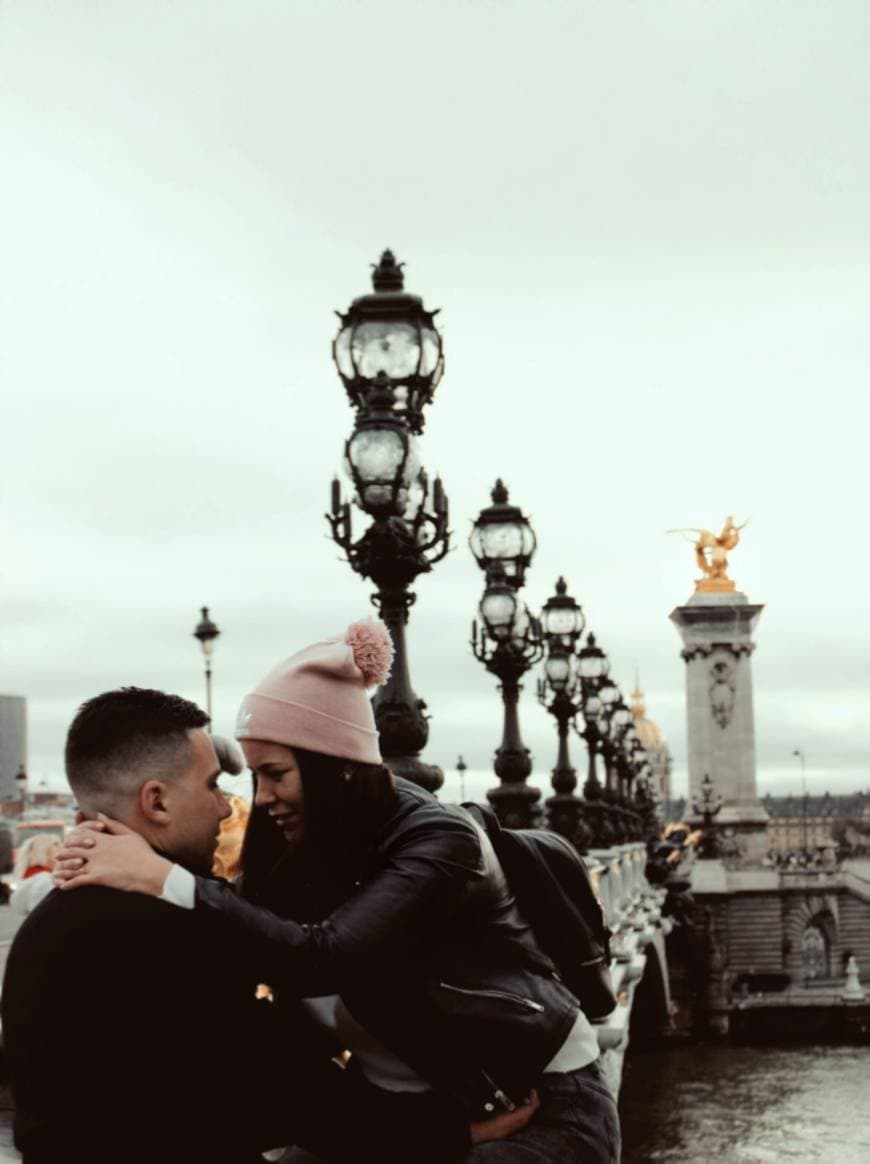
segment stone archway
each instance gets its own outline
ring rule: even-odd
[[[809,981],[817,977],[831,976],[836,962],[836,951],[839,939],[839,919],[837,898],[835,894],[808,894],[804,896],[794,895],[788,902],[783,932],[784,967],[795,982]],[[819,973],[823,960],[828,968],[825,976]],[[805,967],[814,970],[812,979],[806,974]],[[815,932],[806,933],[812,927]]]

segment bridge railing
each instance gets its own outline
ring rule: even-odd
[[[657,956],[664,962],[664,937],[670,921],[661,917],[661,908],[666,895],[664,890],[650,885],[645,877],[646,847],[642,842],[631,842],[602,849],[590,850],[585,860],[604,910],[607,923],[611,931],[611,974],[617,1005],[613,1013],[595,1024],[604,1067],[611,1086],[618,1092],[622,1069],[622,1061],[628,1042],[629,1023],[636,989],[647,966],[647,947],[654,941],[659,948]],[[663,967],[666,991],[666,963]]]

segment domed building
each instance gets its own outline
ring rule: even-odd
[[[664,733],[656,723],[647,717],[644,696],[638,682],[631,696],[631,707],[634,717],[634,727],[637,735],[648,755],[652,776],[653,787],[663,801],[669,801],[671,797],[671,775],[672,761]]]

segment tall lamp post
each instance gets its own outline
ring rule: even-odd
[[[471,531],[469,544],[476,561],[485,574],[485,590],[479,606],[480,627],[475,619],[472,625],[472,649],[475,656],[499,680],[504,709],[502,743],[495,753],[494,768],[501,785],[486,793],[502,824],[508,827],[531,827],[541,790],[527,786],[526,781],[532,770],[531,757],[521,738],[518,711],[521,678],[543,655],[543,643],[540,624],[518,597],[536,546],[536,539],[529,521],[519,508],[510,504],[508,490],[499,479],[491,493],[492,504],[481,511]]]
[[[692,806],[694,812],[700,815],[703,834],[698,846],[699,857],[707,859],[714,859],[719,855],[720,847],[719,840],[715,826],[715,818],[721,810],[724,802],[722,796],[715,793],[713,784],[708,772],[704,777],[700,786],[700,797],[694,800]]]
[[[201,609],[201,619],[192,633],[200,642],[204,656],[206,691],[206,709],[209,719],[208,730],[212,731],[212,677],[211,660],[216,639],[221,633],[215,623],[210,619],[208,607],[204,606]]]
[[[468,767],[462,755],[459,755],[456,766],[459,777],[460,799],[460,803],[465,802],[466,798],[465,773]]]
[[[605,777],[602,798],[605,805],[604,817],[607,823],[610,842],[622,842],[628,839],[629,828],[627,811],[621,791],[620,768],[621,745],[619,728],[614,720],[619,706],[623,701],[619,687],[610,676],[606,675],[598,681],[596,693],[601,703],[601,711],[598,718],[599,748],[604,768]]]
[[[28,779],[24,764],[20,765],[15,777],[15,781],[19,795],[20,805],[20,814],[24,818],[27,803]]]
[[[808,856],[808,799],[805,768],[805,757],[802,749],[794,748],[793,755],[799,759],[801,770],[802,794],[802,828],[803,850],[805,857]]]
[[[597,757],[601,750],[603,738],[609,729],[604,702],[599,693],[606,683],[609,672],[609,661],[606,654],[598,645],[594,633],[587,634],[586,643],[577,655],[580,678],[581,708],[584,726],[580,732],[586,743],[588,755],[588,773],[583,789],[588,820],[592,833],[592,843],[598,847],[611,841],[606,808],[603,799],[603,788],[598,776]]]
[[[373,600],[390,631],[395,651],[391,677],[376,693],[373,703],[382,752],[393,771],[434,792],[444,781],[442,770],[419,759],[428,738],[427,706],[415,693],[411,683],[405,634],[409,611],[417,596],[409,589],[417,577],[446,555],[449,547],[448,502],[439,477],[431,485],[420,462],[416,439],[424,428],[424,407],[430,403],[443,371],[442,341],[434,323],[435,312],[426,311],[420,298],[405,292],[402,267],[388,249],[373,270],[373,291],[355,299],[346,313],[340,314],[341,326],[333,346],[333,358],[355,414],[354,430],[345,445],[344,468],[354,487],[353,503],[373,520],[361,537],[354,539],[350,502],[343,499],[339,480],[333,479],[329,521],[333,539],[344,552],[352,569],[375,584]]]
[[[626,761],[628,748],[635,733],[629,735],[634,723],[634,716],[621,694],[611,709],[609,723],[610,744],[614,754],[614,770],[617,790],[621,797],[626,797],[629,787],[629,776]]]
[[[575,792],[577,781],[576,771],[571,764],[568,739],[570,726],[578,713],[580,682],[576,654],[577,642],[585,626],[585,617],[581,607],[567,591],[565,579],[561,576],[557,581],[555,594],[546,601],[541,614],[541,624],[546,653],[543,678],[538,681],[538,697],[540,702],[557,721],[558,747],[556,765],[552,771],[552,786],[555,794],[547,800],[548,827],[566,837],[583,850],[589,839],[589,831],[582,820],[582,802]]]

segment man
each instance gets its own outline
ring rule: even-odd
[[[261,1150],[294,1141],[311,1145],[334,1141],[338,1124],[352,1159],[365,1154],[366,1138],[382,1144],[388,1133],[373,1112],[340,1113],[321,1099],[336,1096],[335,1068],[324,1048],[315,1045],[294,1002],[277,1007],[255,998],[258,976],[242,946],[232,945],[198,912],[178,909],[158,898],[91,885],[68,893],[54,891],[22,924],[9,955],[1,1003],[7,1065],[15,1104],[15,1139],[26,1164],[47,1164],[70,1158],[94,1164],[242,1164],[261,1159]],[[218,785],[220,768],[201,709],[177,696],[135,687],[100,694],[82,706],[69,729],[65,755],[67,775],[85,819],[103,812],[144,837],[153,848],[195,873],[210,873],[220,826],[231,810]],[[477,1139],[502,1138],[526,1121],[527,1115],[503,1116],[476,1127]],[[406,1159],[401,1146],[416,1134],[414,1107],[409,1103],[407,1128],[389,1129],[399,1143],[395,1158]],[[444,1120],[462,1117],[445,1108]]]
[[[284,1113],[292,1106],[287,1037],[268,1003],[257,1001],[255,973],[192,915],[154,898],[91,886],[72,894],[52,893],[22,924],[9,955],[2,1001],[4,1044],[15,1105],[15,1140],[27,1164],[73,1158],[90,1161],[259,1161],[259,1150],[285,1141],[265,1124],[275,1114],[281,1080]],[[71,725],[66,746],[66,771],[83,815],[111,814],[192,872],[210,872],[220,824],[231,810],[218,785],[220,767],[205,727],[208,717],[194,704],[162,692],[128,688],[96,697],[82,707]],[[270,1075],[276,1080],[274,1102],[267,1096]]]

